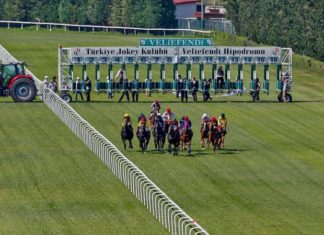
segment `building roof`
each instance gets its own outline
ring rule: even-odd
[[[198,1],[196,0],[173,0],[173,1],[175,5],[186,4],[195,3]]]

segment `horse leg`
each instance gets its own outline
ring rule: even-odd
[[[126,149],[126,143],[125,138],[122,137],[123,144],[124,146],[125,151]]]
[[[129,139],[129,148],[132,149],[133,149],[132,141],[133,140]]]
[[[205,137],[201,136],[201,140],[202,150],[204,150],[204,138]]]

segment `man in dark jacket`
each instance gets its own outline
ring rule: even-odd
[[[125,94],[128,102],[129,102],[129,91],[128,93],[129,85],[128,80],[125,76],[121,84],[121,88],[120,88],[122,93],[121,97],[120,97],[118,102],[121,102]]]
[[[90,100],[90,93],[92,88],[91,81],[88,76],[85,81],[85,89],[86,99],[88,103]]]

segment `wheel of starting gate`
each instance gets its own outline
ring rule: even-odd
[[[287,93],[286,94],[286,98],[285,102],[289,102],[288,103],[292,102],[292,98],[291,94]],[[280,102],[284,102],[284,100],[282,96],[282,92],[281,91],[278,95],[278,101]]]
[[[72,101],[72,99],[71,95],[65,92],[61,92],[63,93],[60,93],[60,97],[66,102],[68,103]]]

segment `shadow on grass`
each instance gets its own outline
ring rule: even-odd
[[[224,155],[228,155],[239,154],[246,151],[249,151],[249,149],[238,149],[232,148],[234,149],[229,149],[223,148],[225,149],[216,150],[216,154],[217,153]]]
[[[211,155],[212,153],[212,151],[202,150],[192,150],[190,154],[189,155],[187,150],[185,151],[180,150],[178,151],[178,155],[174,155],[173,153],[173,149],[172,149],[170,154],[167,149],[161,150],[147,150],[146,153],[142,153],[142,150],[138,149],[133,151],[140,154],[146,154],[153,155],[159,157],[169,156],[176,157],[191,157],[189,158],[198,157],[203,157],[207,155]]]

